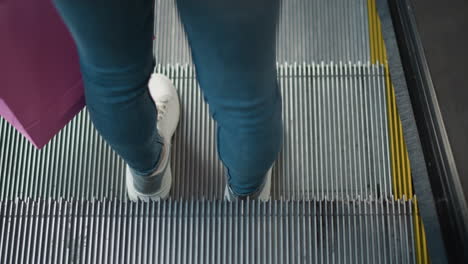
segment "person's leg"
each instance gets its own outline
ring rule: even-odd
[[[78,49],[85,90],[86,103],[90,115],[95,127],[116,152],[125,160],[137,175],[147,175],[155,170],[161,151],[162,141],[156,130],[156,110],[155,105],[148,91],[148,81],[153,69],[152,43],[154,14],[153,1],[113,0],[102,1],[82,0],[54,0],[55,6],[72,34]]]
[[[192,55],[197,71],[197,77],[205,98],[209,105],[211,114],[218,124],[218,149],[220,157],[228,171],[228,182],[233,192],[238,195],[252,194],[262,186],[266,173],[270,169],[280,150],[282,143],[281,95],[277,84],[275,46],[276,34],[279,12],[279,0],[240,0],[236,1],[218,0],[177,0],[178,9],[192,50]]]

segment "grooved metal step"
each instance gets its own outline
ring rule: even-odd
[[[391,197],[391,178],[384,76],[382,66],[364,64],[319,64],[287,65],[278,65],[278,78],[283,96],[285,133],[283,149],[273,169],[273,199],[342,199],[362,197]],[[4,120],[0,120],[0,151],[3,155],[0,159],[0,199],[30,198],[67,198],[92,199],[113,198],[126,199],[124,175],[125,164],[107,145],[94,129],[86,112],[82,112],[68,125],[42,151],[37,151]],[[170,77],[179,93],[183,110],[179,127],[175,134],[172,155],[173,186],[171,195],[175,199],[206,198],[211,199],[222,199],[225,183],[223,167],[217,156],[215,140],[215,127],[197,85],[193,66],[158,66],[156,70]]]
[[[281,5],[280,22],[278,29],[277,46],[277,59],[279,63],[291,62],[304,63],[337,62],[341,61],[354,63],[370,61],[369,21],[367,16],[368,0],[283,0]],[[175,1],[161,0],[155,0],[155,22],[154,29],[155,33],[154,52],[157,62],[163,65],[170,64],[183,64],[192,62],[190,52],[175,6]]]
[[[135,203],[116,201],[6,201],[0,202],[0,228],[2,236],[0,243],[0,263],[197,263],[275,263],[415,263],[412,222],[412,202],[390,201],[319,201],[313,202],[275,201],[264,203],[256,201],[233,203],[218,201],[166,201],[158,203]]]

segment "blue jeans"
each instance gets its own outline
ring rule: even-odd
[[[266,173],[276,159],[282,144],[281,95],[277,84],[275,46],[276,30],[279,13],[279,0],[177,0],[178,10],[189,41],[199,83],[212,116],[217,123],[219,156],[227,169],[228,181],[235,194],[249,194],[257,190],[262,184]],[[55,5],[70,31],[78,48],[88,110],[95,127],[106,141],[129,165],[138,175],[147,175],[155,170],[161,151],[162,141],[156,130],[156,108],[149,94],[147,84],[153,68],[152,44],[154,13],[152,0],[54,0]]]

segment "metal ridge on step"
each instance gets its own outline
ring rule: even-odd
[[[273,169],[273,199],[319,199],[326,197],[337,199],[349,197],[391,197],[391,176],[389,156],[387,114],[383,68],[377,64],[326,64],[278,65],[279,82],[283,96],[285,133],[283,149]],[[124,162],[117,156],[97,133],[90,121],[87,112],[83,111],[68,125],[43,149],[38,151],[4,120],[0,118],[0,151],[3,155],[0,159],[0,200],[29,197],[36,198],[114,198],[125,199]],[[198,88],[193,66],[157,66],[156,70],[170,77],[178,90],[182,106],[181,122],[174,138],[172,162],[174,179],[171,196],[175,199],[205,198],[210,199],[222,199],[225,183],[223,167],[217,156],[215,140],[215,127]]]
[[[2,234],[0,245],[0,262],[5,263],[198,263],[389,263],[415,263],[412,222],[412,201],[381,200],[377,201],[272,201],[265,203],[254,201],[231,203],[223,201],[172,201],[137,203],[114,200],[94,201],[34,201],[0,201],[0,227]]]
[[[324,61],[342,61],[355,63],[370,60],[369,22],[367,18],[367,0],[283,0],[281,5],[280,22],[278,26],[277,49],[277,60],[282,63],[287,62],[304,62],[308,63]],[[155,17],[154,30],[155,34],[154,53],[157,62],[162,64],[191,63],[191,56],[188,44],[175,7],[175,1],[163,0],[155,0]]]

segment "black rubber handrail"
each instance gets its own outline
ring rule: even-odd
[[[413,8],[409,0],[388,1],[391,13],[409,92],[423,151],[429,177],[429,185],[433,194],[448,260],[452,263],[468,263],[468,209],[453,155],[445,128],[423,48],[418,32]],[[426,230],[428,244],[431,238],[430,230]],[[418,186],[415,186],[416,195],[418,195]],[[423,217],[423,222],[432,220]]]

